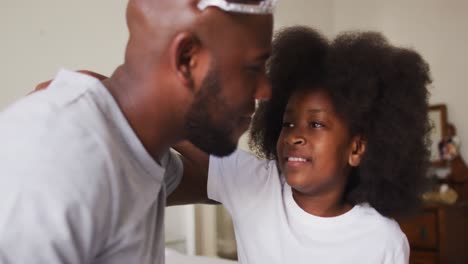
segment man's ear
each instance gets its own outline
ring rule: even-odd
[[[170,51],[171,53],[171,65],[181,83],[193,91],[197,88],[194,87],[196,82],[194,74],[194,69],[198,66],[200,57],[201,49],[201,45],[199,39],[193,34],[189,32],[182,32],[177,35],[172,43]]]
[[[366,147],[367,143],[363,138],[362,136],[357,136],[353,137],[351,153],[349,155],[348,162],[350,166],[355,167],[359,166],[362,158],[366,150]]]

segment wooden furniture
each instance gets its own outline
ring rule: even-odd
[[[454,205],[440,205],[434,204],[426,205],[423,212],[412,218],[399,221],[401,228],[406,235],[410,244],[411,249],[410,256],[410,264],[468,264],[468,203],[459,203]]]
[[[410,264],[468,264],[468,167],[459,153],[457,155],[448,159],[432,160],[432,168],[448,168],[449,174],[443,178],[433,176],[436,185],[434,190],[441,184],[446,184],[456,191],[458,195],[458,201],[454,204],[439,204],[435,203],[427,204],[422,212],[412,218],[398,221],[402,230],[407,236],[411,248],[410,257]],[[447,122],[447,113],[445,105],[437,105],[430,108],[431,111],[436,111],[434,117],[435,122],[434,126],[436,130],[432,139],[436,143],[440,140],[449,138],[456,135],[456,129],[454,125]],[[430,151],[438,151],[437,144]],[[437,157],[437,153],[432,153],[431,157]]]
[[[468,169],[462,157],[458,155],[452,159],[433,162],[432,166],[436,168],[447,168],[450,172],[448,176],[442,179],[434,176],[436,187],[442,184],[446,184],[456,191],[458,195],[458,201],[454,204],[440,204],[436,203],[426,204],[423,211],[413,218],[398,221],[402,230],[407,236],[411,248],[410,257],[410,264],[468,264]],[[450,128],[452,135],[455,135],[455,127],[451,124],[446,124],[445,111],[442,111],[442,125],[440,125],[443,129]],[[437,106],[443,110],[446,108]],[[450,134],[443,132],[442,135]]]

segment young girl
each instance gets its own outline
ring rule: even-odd
[[[331,44],[313,30],[303,27],[294,27],[282,31],[275,39],[268,68],[273,88],[271,101],[260,103],[251,128],[251,147],[261,158],[240,150],[226,158],[210,157],[207,185],[207,194],[210,199],[222,203],[230,213],[234,223],[240,263],[268,264],[301,263],[389,263],[408,263],[409,249],[407,240],[396,222],[389,217],[411,212],[418,204],[428,159],[426,136],[429,129],[427,117],[427,86],[430,82],[428,66],[418,54],[410,50],[391,46],[379,33],[347,33],[339,35]],[[189,157],[193,151],[185,151],[182,147],[181,152]],[[204,160],[198,155],[194,160]]]

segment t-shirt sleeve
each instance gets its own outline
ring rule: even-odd
[[[53,169],[49,170],[30,164],[25,168],[18,166],[13,167],[1,162],[2,166],[0,173],[4,173],[0,178],[0,191],[1,195],[0,204],[0,263],[4,264],[17,263],[61,264],[66,263],[88,263],[93,259],[96,249],[104,243],[104,220],[109,206],[106,201],[105,194],[95,199],[96,203],[91,203],[89,199],[90,195],[84,185],[78,185],[71,180],[69,181],[60,175],[67,175],[65,170],[62,174],[54,173]]]
[[[402,232],[400,230],[400,234],[399,238],[394,240],[393,244],[389,249],[390,252],[387,252],[386,256],[387,256],[384,262],[386,264],[408,264],[409,262],[410,249],[408,241],[406,235]]]
[[[169,196],[177,187],[180,183],[182,179],[183,175],[183,164],[181,159],[178,153],[171,149],[164,158],[165,167],[166,169],[164,177],[166,188],[166,196]]]
[[[94,220],[89,208],[80,203],[52,193],[45,193],[31,189],[24,190],[27,194],[20,191],[15,191],[2,194],[4,200],[0,206],[1,213],[0,218],[0,263],[38,263],[42,264],[77,263],[86,263],[92,259],[94,248],[99,240],[95,239],[94,235],[98,235],[95,231]]]
[[[208,196],[210,199],[221,203],[231,212],[252,202],[257,194],[262,189],[268,189],[268,184],[271,172],[271,168],[272,162],[260,159],[251,153],[241,150],[237,150],[228,157],[218,158],[220,157],[210,156],[207,188]]]
[[[0,152],[0,264],[19,263],[57,264],[70,263],[91,263],[98,249],[105,245],[109,227],[113,221],[109,216],[111,196],[107,188],[106,168],[98,157],[103,155],[94,148],[88,153],[79,150],[83,148],[91,149],[95,142],[73,141],[66,147],[53,143],[54,136],[38,138],[42,133],[30,133],[25,129],[18,129],[16,140],[4,140],[13,137],[10,133],[5,135],[5,126],[0,136],[3,147]]]

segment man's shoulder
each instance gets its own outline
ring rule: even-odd
[[[101,133],[106,122],[101,122],[103,118],[97,107],[93,102],[94,98],[87,96],[95,83],[86,76],[76,76],[76,73],[61,71],[49,88],[24,97],[12,104],[0,113],[0,141],[3,148],[13,152],[25,152],[44,155],[57,155],[59,159],[67,157],[67,152],[73,151],[76,156],[83,152],[92,157],[95,152],[89,152],[90,146],[97,144],[99,130]]]
[[[15,139],[8,140],[2,143],[4,147],[0,149],[0,186],[1,193],[6,196],[15,196],[20,195],[26,199],[37,197],[64,209],[82,202],[88,205],[89,209],[94,208],[93,204],[98,204],[105,201],[112,192],[109,185],[112,177],[108,162],[100,149],[96,147],[96,143],[89,140],[78,140],[71,138],[66,138],[67,134],[53,133],[49,134],[39,134],[31,136],[24,134]],[[57,137],[53,141],[52,137]]]
[[[20,183],[48,182],[48,184],[72,188],[87,184],[98,179],[106,169],[106,151],[99,136],[87,127],[85,123],[76,121],[68,114],[64,112],[57,113],[48,109],[31,108],[37,112],[27,110],[21,111],[13,109],[9,112],[3,113],[0,119],[0,162],[1,178]]]
[[[0,116],[0,141],[2,146],[0,153],[7,151],[11,153],[23,153],[22,159],[31,156],[27,154],[37,154],[30,157],[53,155],[60,159],[64,159],[68,157],[67,153],[74,152],[75,158],[81,153],[91,156],[93,156],[94,152],[88,152],[90,145],[96,146],[98,138],[86,118],[77,118],[73,112],[66,108],[60,109],[54,109],[50,104],[33,100],[26,99],[4,112]]]

